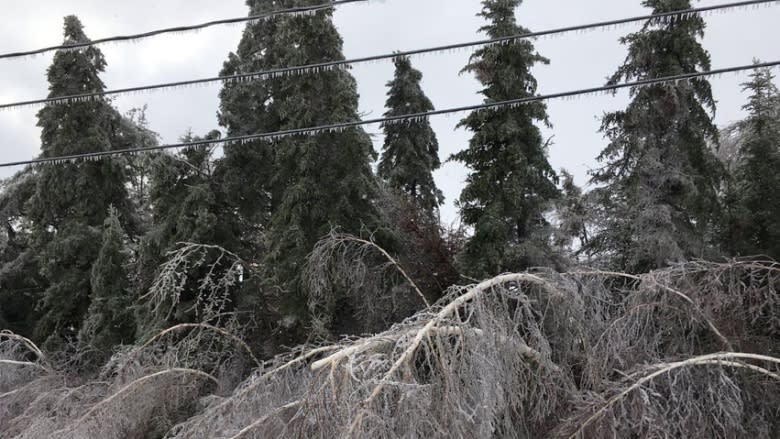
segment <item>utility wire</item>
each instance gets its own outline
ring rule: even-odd
[[[0,163],[0,168],[35,164],[73,162],[97,159],[104,157],[207,145],[226,144],[245,144],[251,141],[265,139],[274,140],[295,135],[307,135],[340,132],[346,129],[365,125],[395,123],[406,121],[419,121],[433,116],[470,111],[489,110],[507,107],[514,108],[532,102],[609,92],[615,92],[621,89],[647,86],[689,80],[698,78],[780,66],[780,61],[774,61],[713,70],[706,72],[697,72],[636,81],[544,95],[533,96],[524,98],[417,113],[303,128],[231,137],[221,139],[123,149],[49,157],[14,162]]]
[[[239,74],[127,88],[91,93],[79,94],[25,101],[6,104],[0,104],[0,110],[20,107],[50,104],[64,104],[91,100],[99,97],[120,95],[148,91],[197,85],[215,82],[231,83],[245,81],[283,77],[288,75],[331,70],[344,66],[435,52],[442,52],[476,46],[482,46],[494,44],[509,44],[519,40],[612,26],[647,20],[670,20],[677,17],[681,19],[698,14],[712,11],[755,6],[762,4],[780,4],[779,0],[752,0],[677,11],[659,14],[654,14],[541,31],[498,38],[481,40],[373,56],[290,67]]]
[[[0,59],[4,59],[31,56],[57,50],[83,48],[109,42],[131,41],[167,33],[178,33],[198,30],[219,25],[258,21],[279,15],[313,12],[334,7],[338,5],[366,1],[370,0],[335,0],[324,4],[291,8],[258,15],[217,20],[199,24],[162,29],[131,35],[109,37],[83,43],[54,46],[28,51],[0,54]],[[738,2],[727,5],[691,9],[686,12],[691,12],[698,9],[701,13],[727,7],[734,7],[758,5],[765,3],[770,3],[778,0],[756,0]],[[675,11],[664,14],[658,14],[657,17],[672,16],[685,11]],[[612,24],[622,24],[636,20],[628,19],[628,21],[617,20]]]
[[[81,43],[52,46],[28,51],[0,54],[0,59],[6,59],[32,56],[58,50],[70,50],[88,47],[111,42],[132,41],[168,33],[179,33],[199,30],[210,27],[221,25],[260,21],[281,15],[296,15],[312,13],[322,10],[331,9],[337,6],[352,3],[363,2],[371,0],[334,0],[323,4],[282,9],[266,13],[237,18],[233,18],[218,20],[192,25],[160,29],[137,34],[109,37]]]

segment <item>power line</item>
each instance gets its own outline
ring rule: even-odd
[[[420,121],[433,116],[472,111],[490,110],[507,107],[514,108],[532,102],[586,95],[614,92],[626,88],[643,87],[673,82],[686,81],[693,79],[751,70],[776,67],[780,66],[780,61],[775,61],[713,70],[706,72],[698,72],[603,86],[490,103],[481,104],[410,114],[310,127],[231,137],[215,140],[204,140],[192,142],[123,149],[41,158],[14,162],[0,163],[0,168],[37,164],[73,162],[98,159],[109,156],[123,155],[207,145],[228,144],[243,144],[262,139],[274,140],[297,135],[309,135],[341,132],[347,129],[365,125]]]
[[[0,54],[0,59],[6,59],[31,56],[57,50],[64,50],[88,47],[110,42],[132,41],[167,33],[180,33],[194,31],[219,25],[234,24],[261,21],[279,15],[294,15],[304,13],[310,13],[332,8],[339,5],[358,2],[368,1],[370,0],[335,0],[324,4],[292,8],[256,15],[218,20],[192,25],[166,28],[137,34],[109,37],[83,43],[53,46],[28,51]],[[760,1],[745,1],[733,3],[731,7],[749,6],[772,2],[778,0],[762,0]],[[720,6],[698,8],[701,13],[723,8]],[[656,15],[660,17],[677,15],[680,11]],[[613,24],[622,24],[627,21],[619,21]],[[691,8],[688,12],[695,10]],[[630,19],[626,22],[634,21]]]
[[[217,82],[230,83],[263,79],[269,79],[314,72],[320,72],[340,68],[344,66],[436,52],[443,52],[471,47],[498,44],[509,44],[520,40],[606,27],[616,26],[633,22],[651,20],[677,20],[708,12],[769,4],[780,5],[779,0],[752,0],[670,12],[634,17],[574,26],[491,39],[480,40],[366,57],[289,67],[232,75],[166,83],[112,90],[102,92],[70,95],[18,102],[0,105],[0,110],[20,107],[50,104],[63,104],[86,101],[105,96],[113,96],[140,92],[183,87]]]
[[[136,34],[109,37],[82,43],[60,45],[47,47],[28,51],[0,54],[0,59],[7,59],[32,56],[58,50],[71,50],[88,47],[111,42],[133,41],[158,35],[170,33],[181,33],[199,30],[219,25],[235,24],[247,22],[257,22],[281,15],[289,15],[294,16],[312,14],[322,10],[331,9],[337,6],[352,3],[363,2],[371,0],[334,0],[323,4],[308,6],[303,6],[277,10],[271,12],[243,17],[218,20],[192,25],[167,28]]]

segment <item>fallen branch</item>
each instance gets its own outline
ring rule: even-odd
[[[406,272],[397,260],[391,256],[388,252],[374,242],[362,239],[349,235],[337,235],[335,239],[340,239],[354,242],[372,247],[381,253],[399,272],[415,291],[427,308],[430,308],[430,304],[422,292],[416,284]]]
[[[734,367],[741,367],[766,374],[772,378],[780,380],[780,376],[765,369],[758,367],[728,360],[733,359],[740,359],[755,360],[775,363],[780,365],[780,358],[748,353],[730,353],[719,353],[700,356],[673,363],[663,363],[655,365],[660,369],[640,379],[624,390],[610,399],[592,415],[584,421],[574,433],[569,436],[569,439],[574,439],[583,432],[585,428],[601,416],[612,406],[630,393],[656,378],[677,369],[690,366],[707,365],[718,365]]]
[[[93,406],[83,415],[69,425],[77,426],[83,424],[88,418],[94,414],[101,408],[109,404],[135,388],[145,383],[166,375],[173,374],[193,375],[210,380],[218,385],[218,380],[213,376],[207,373],[198,370],[179,368],[171,368],[148,375],[142,377],[128,384],[113,394],[102,400]],[[68,429],[66,428],[53,432],[52,436],[65,432]]]
[[[359,412],[351,424],[346,436],[351,437],[355,429],[360,423],[365,412],[373,401],[382,391],[385,385],[402,366],[410,361],[421,343],[433,329],[437,325],[443,320],[452,314],[459,308],[468,302],[476,298],[487,290],[491,289],[496,286],[512,282],[529,282],[551,288],[545,280],[537,276],[529,274],[506,274],[483,282],[472,288],[467,292],[454,300],[445,307],[420,330],[407,348],[386,373],[362,404],[363,409]]]
[[[233,395],[229,398],[227,398],[211,409],[209,411],[214,412],[234,402],[234,400],[243,396],[264,382],[265,379],[283,371],[297,364],[305,361],[321,353],[331,351],[339,348],[335,346],[323,346],[325,347],[316,348],[285,363],[269,371],[262,374],[258,377],[253,379],[253,382],[241,388]],[[194,424],[196,425],[202,424],[205,418],[204,418]]]
[[[6,398],[7,397],[12,396],[17,393],[24,389],[20,388],[18,389],[17,389],[0,394],[0,399]]]
[[[649,281],[658,287],[681,298],[685,301],[692,305],[695,309],[705,321],[712,331],[729,352],[734,350],[730,342],[720,331],[716,326],[706,315],[699,305],[695,301],[685,294],[671,287],[664,285],[653,279],[625,273],[606,271],[582,271],[580,272],[575,272],[561,273],[562,276],[585,275],[597,275],[619,277],[635,280],[640,282]]]
[[[48,371],[48,369],[40,364],[39,363],[23,361],[12,360],[0,359],[0,364],[22,367],[33,367],[38,368],[45,371]]]
[[[255,421],[251,424],[245,427],[236,434],[228,439],[239,439],[256,428],[272,416],[283,410],[289,409],[301,405],[301,401],[294,401],[284,405],[268,413]]]
[[[46,359],[43,353],[37,345],[27,338],[7,330],[2,330],[4,331],[0,331],[0,339],[6,338],[19,341],[38,357],[40,361],[45,361]]]
[[[206,329],[212,331],[229,338],[235,341],[247,352],[258,367],[261,367],[262,363],[256,357],[249,346],[240,338],[226,330],[204,323],[182,323],[161,331],[137,349],[139,351],[144,349],[156,341],[168,334],[175,331],[187,329],[193,329],[197,328]]]
[[[373,337],[362,342],[342,349],[327,357],[312,363],[311,368],[313,371],[317,371],[327,366],[335,367],[347,358],[351,357],[358,353],[371,349],[379,344],[392,343],[414,332],[418,328],[410,328],[391,338],[384,336]],[[485,336],[484,331],[480,329],[466,328],[455,326],[448,326],[446,327],[434,328],[430,331],[438,335],[475,335],[481,337]],[[536,361],[540,361],[543,355],[529,346],[523,341],[519,339],[512,339],[502,336],[498,339],[504,343],[509,343],[514,344],[524,357],[532,359]]]

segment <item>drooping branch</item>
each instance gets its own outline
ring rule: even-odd
[[[375,331],[398,319],[406,317],[420,309],[419,302],[429,309],[431,304],[400,262],[387,251],[371,240],[333,231],[318,242],[308,256],[303,273],[303,280],[309,294],[309,307],[316,323],[324,327],[332,321],[333,310],[340,300],[347,299],[364,325],[364,331]],[[399,282],[388,277],[397,274],[402,278],[400,285],[408,284],[409,290],[405,288],[399,289]]]
[[[43,353],[38,346],[29,339],[25,337],[15,334],[8,330],[4,330],[0,332],[0,340],[4,338],[7,339],[19,341],[39,358],[39,360],[43,361],[47,360]]]
[[[225,330],[206,323],[183,323],[164,330],[154,336],[137,349],[139,351],[144,349],[170,333],[186,330],[197,329],[202,329],[214,332],[232,340],[244,349],[252,359],[257,367],[261,367],[262,363],[257,358],[249,346],[242,339],[228,331]]]
[[[739,353],[729,352],[727,353],[719,353],[700,356],[677,362],[656,364],[651,368],[657,368],[656,371],[645,376],[638,380],[610,399],[600,408],[583,422],[579,426],[573,434],[569,435],[569,439],[576,439],[584,430],[589,425],[603,415],[614,405],[632,392],[658,377],[669,373],[677,369],[688,367],[708,365],[715,365],[731,367],[745,368],[762,373],[774,379],[780,380],[780,375],[770,372],[763,368],[737,363],[728,360],[754,360],[773,363],[780,365],[780,358],[748,353]]]
[[[55,437],[59,434],[64,434],[71,428],[79,426],[84,424],[104,407],[121,398],[136,389],[145,385],[153,385],[148,383],[153,382],[163,377],[171,375],[188,375],[211,381],[218,385],[219,381],[214,376],[198,370],[182,368],[170,368],[141,377],[131,382],[107,397],[95,404],[74,422],[68,424],[65,428],[56,431],[51,435]]]
[[[693,309],[703,318],[711,330],[729,352],[733,350],[732,344],[722,333],[696,302],[687,295],[667,285],[662,284],[651,277],[647,276],[640,276],[621,272],[601,271],[576,271],[561,274],[568,277],[575,276],[602,276],[621,277],[641,282],[648,281],[659,288],[680,298],[691,305]]]
[[[402,366],[409,363],[422,342],[433,330],[443,320],[453,314],[463,305],[499,285],[510,283],[530,282],[547,288],[551,291],[555,291],[545,280],[537,276],[525,273],[503,275],[480,283],[447,305],[429,321],[423,328],[418,331],[406,349],[379,381],[379,382],[369,395],[361,404],[362,409],[352,422],[347,433],[347,437],[351,437],[355,430],[362,420],[365,412],[374,400],[382,391],[385,385],[389,382]]]
[[[201,321],[209,321],[217,316],[222,315],[231,299],[230,297],[231,289],[239,282],[246,265],[238,255],[219,246],[186,242],[180,242],[177,249],[167,252],[168,259],[160,268],[159,273],[147,293],[139,298],[145,302],[153,313],[168,319],[175,311],[188,287],[196,289],[196,300],[185,312],[196,311]],[[205,267],[206,274],[197,279],[192,278],[191,270]],[[209,257],[210,252],[216,253]]]

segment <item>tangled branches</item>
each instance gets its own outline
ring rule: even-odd
[[[6,385],[6,396],[0,392],[0,437],[147,437],[150,430],[168,438],[353,438],[460,437],[493,438],[690,437],[774,438],[780,435],[780,360],[777,356],[780,272],[776,264],[756,261],[734,261],[722,264],[694,262],[639,276],[593,271],[562,273],[543,272],[507,274],[468,287],[452,287],[439,301],[404,320],[375,335],[347,338],[336,344],[300,347],[262,363],[228,331],[203,325],[181,325],[159,333],[145,345],[115,355],[100,378],[65,388],[49,372],[37,371],[33,378]],[[28,361],[40,358],[27,349],[28,358],[2,356],[7,360]],[[236,367],[255,370],[248,375],[227,373]],[[29,400],[5,406],[25,394]],[[214,354],[198,356],[196,346]]]
[[[260,364],[246,344],[235,335],[226,330],[203,324],[191,325],[178,325],[158,334],[139,347],[125,349],[115,354],[96,377],[73,377],[64,370],[53,369],[38,373],[26,380],[9,383],[4,374],[0,373],[0,384],[6,387],[10,384],[14,389],[0,394],[0,438],[98,438],[153,437],[164,433],[199,409],[199,396],[231,391],[244,377],[243,371]],[[248,363],[242,358],[250,359],[257,363]]]
[[[169,252],[167,261],[160,267],[158,275],[147,293],[141,299],[149,309],[150,314],[156,318],[148,319],[155,322],[169,321],[173,318],[183,319],[190,315],[193,321],[215,322],[229,310],[232,299],[233,290],[241,280],[244,272],[244,262],[235,254],[219,246],[190,243],[179,243],[178,249]]]
[[[333,232],[318,242],[308,258],[303,277],[309,293],[309,307],[313,317],[315,332],[328,333],[339,315],[339,308],[349,307],[358,322],[355,328],[339,328],[349,332],[378,331],[421,308],[430,306],[429,301],[399,262],[384,249],[371,240],[362,239],[349,235]]]
[[[344,341],[336,350],[308,367],[273,369],[249,380],[251,391],[240,390],[231,398],[204,413],[205,419],[231,421],[221,429],[215,429],[218,423],[200,420],[183,425],[174,437],[328,437],[485,437],[501,430],[506,437],[518,437],[516,429],[519,424],[525,432],[538,432],[566,402],[566,389],[572,386],[561,367],[551,360],[553,348],[546,340],[559,338],[547,331],[579,330],[551,323],[560,319],[578,322],[567,317],[572,310],[549,306],[567,295],[540,278],[527,273],[500,277],[465,290],[455,289],[441,302],[385,332],[372,337]]]
[[[509,274],[466,288],[454,288],[437,304],[375,336],[344,340],[338,345],[300,351],[299,356],[285,358],[252,377],[238,391],[177,428],[171,438],[328,437],[565,437],[776,437],[778,429],[779,359],[758,353],[716,352],[723,349],[742,349],[765,353],[773,343],[770,322],[780,314],[780,309],[765,305],[777,299],[775,265],[738,261],[728,264],[692,263],[638,277],[604,272]],[[749,325],[728,325],[733,316],[751,316]]]
[[[597,402],[594,412],[584,420],[574,423],[579,425],[569,438],[592,437],[584,433],[594,424],[602,424],[594,432],[611,430],[625,432],[619,436],[634,434],[640,430],[642,437],[691,437],[695,434],[704,437],[732,437],[748,434],[743,422],[745,408],[738,379],[726,372],[724,368],[744,369],[769,378],[780,384],[780,375],[762,367],[747,363],[742,360],[757,360],[769,364],[780,365],[780,359],[762,355],[739,353],[720,353],[700,356],[677,362],[652,365],[630,377],[625,384],[614,389],[615,395],[605,402]],[[713,366],[716,368],[699,374],[691,373],[689,369],[698,366]],[[614,413],[628,413],[632,415],[629,423],[624,423]],[[659,385],[653,382],[666,375],[666,383]],[[670,404],[668,398],[679,401],[684,404]],[[700,404],[689,404],[697,399]],[[620,405],[619,411],[612,407]],[[611,411],[612,417],[606,417]],[[632,398],[632,393],[639,394]]]

